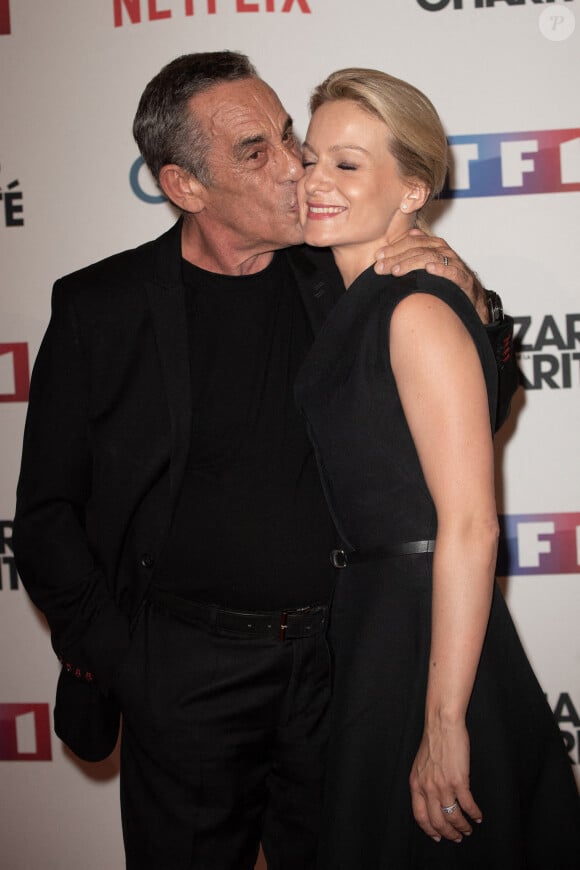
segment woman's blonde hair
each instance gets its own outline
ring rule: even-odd
[[[359,107],[382,120],[388,128],[388,140],[389,150],[396,159],[401,177],[408,179],[417,178],[427,186],[429,191],[427,202],[439,194],[444,184],[448,166],[448,148],[445,133],[438,114],[429,99],[420,91],[408,83],[378,70],[359,68],[348,68],[334,72],[314,90],[310,100],[310,110],[313,114],[317,108],[327,102],[346,99],[354,101]]]

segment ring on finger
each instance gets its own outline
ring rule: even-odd
[[[443,813],[447,815],[451,815],[457,808],[458,805],[456,801],[451,804],[452,805],[446,806],[441,806],[440,808]]]
[[[449,260],[447,256],[446,255],[442,255],[442,262],[444,266],[448,266],[449,264]]]

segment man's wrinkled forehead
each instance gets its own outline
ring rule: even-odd
[[[208,135],[222,138],[226,132],[229,140],[237,143],[270,140],[273,135],[278,136],[292,125],[292,121],[276,94],[265,82],[255,77],[229,82],[219,83],[192,98],[190,105]]]

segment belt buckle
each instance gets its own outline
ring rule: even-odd
[[[313,605],[309,605],[304,607],[292,609],[293,610],[282,611],[280,615],[279,632],[279,640],[283,641],[286,637],[286,633],[288,626],[288,617],[295,614],[301,614],[303,615],[309,613],[315,609]]]
[[[346,552],[342,549],[333,549],[330,554],[330,560],[333,567],[340,569],[346,568],[348,564],[347,556]]]

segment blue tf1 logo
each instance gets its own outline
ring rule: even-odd
[[[497,572],[499,576],[554,574],[580,574],[580,513],[505,515],[500,517],[501,536],[499,546]]]
[[[453,166],[442,198],[475,197],[580,191],[580,129],[559,130],[527,132],[462,135],[448,137]]]

